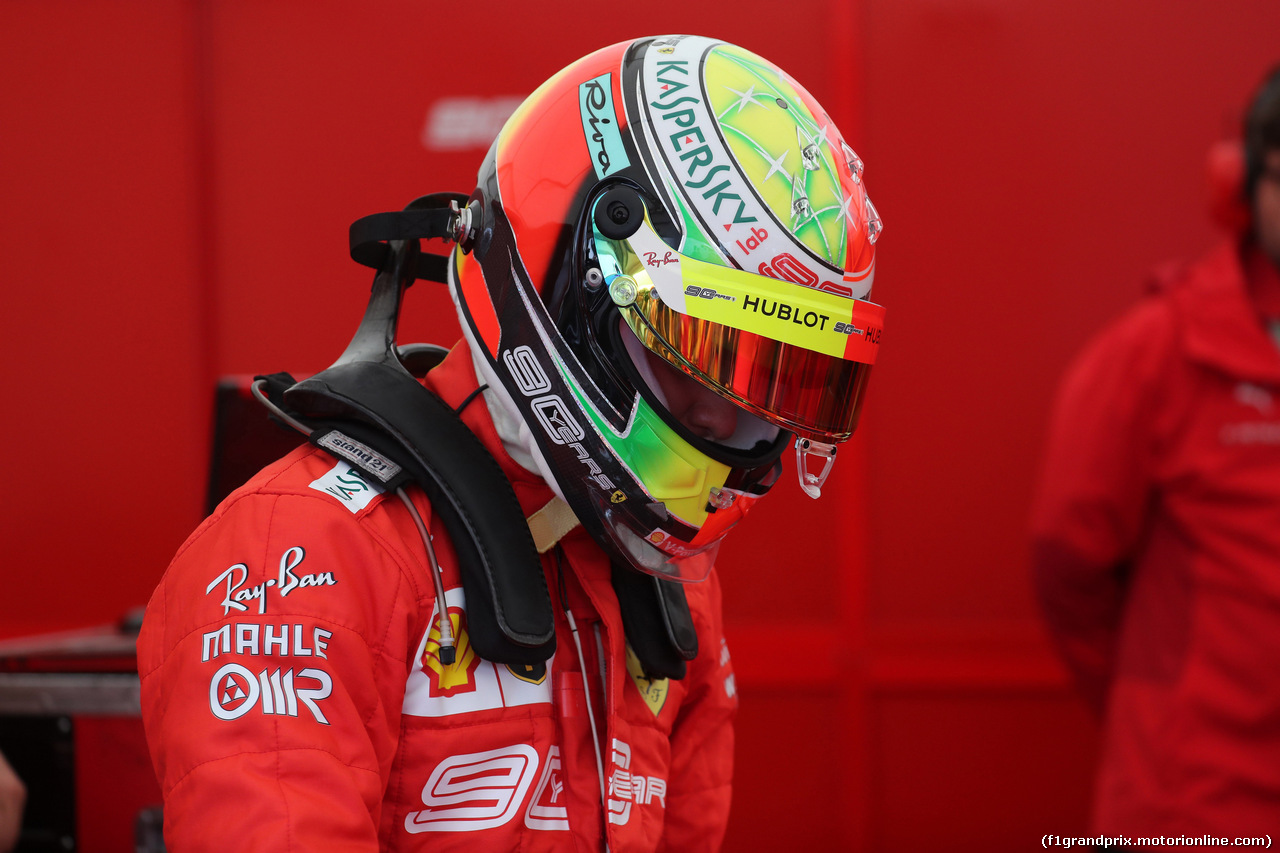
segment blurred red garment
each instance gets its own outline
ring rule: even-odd
[[[1095,796],[1094,829],[1109,834],[1262,834],[1280,826],[1280,352],[1266,315],[1277,311],[1280,279],[1269,260],[1232,243],[1185,270],[1167,275],[1142,302],[1094,339],[1067,373],[1052,416],[1045,466],[1033,512],[1034,571],[1037,590],[1055,639],[1090,701],[1104,714],[1103,756]]]

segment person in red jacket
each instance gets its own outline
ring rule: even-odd
[[[1262,835],[1280,828],[1280,414],[1280,77],[1280,68],[1262,85],[1245,120],[1243,194],[1248,206],[1239,238],[1164,279],[1143,301],[1091,343],[1064,377],[1052,418],[1046,460],[1033,517],[1035,582],[1052,634],[1090,702],[1104,717],[1102,756],[1094,803],[1094,828],[1108,835]]]
[[[457,243],[445,271],[465,337],[425,378],[441,431],[460,421],[464,434],[433,459],[444,467],[464,456],[463,475],[399,485],[403,466],[368,436],[281,408],[312,441],[264,470],[222,502],[180,549],[150,601],[138,644],[144,723],[165,800],[165,839],[172,850],[715,850],[723,839],[730,801],[736,687],[722,626],[715,554],[725,534],[776,481],[793,436],[800,485],[815,498],[855,424],[882,330],[883,308],[868,301],[881,222],[866,194],[862,163],[809,93],[773,64],[732,45],[688,35],[623,42],[591,54],[550,78],[509,119],[483,163],[473,196],[449,209],[447,232]],[[379,281],[414,264],[417,240],[386,235],[366,325],[385,315]],[[285,402],[309,388],[328,405],[339,399],[340,365],[283,393]],[[507,495],[520,515],[500,536],[479,533]],[[490,560],[509,540],[531,540],[529,566]],[[426,222],[440,200],[426,197],[395,226]],[[525,568],[537,577],[518,597],[500,591]],[[547,631],[539,634],[535,599],[546,599]],[[347,354],[364,354],[364,325]]]

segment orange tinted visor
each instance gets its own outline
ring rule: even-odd
[[[883,328],[883,306],[688,257],[663,244],[647,220],[634,234],[617,242],[596,236],[601,259],[610,261],[604,275],[626,322],[644,346],[667,362],[761,418],[806,438],[834,444],[847,440],[854,431]]]
[[[763,419],[808,438],[835,443],[847,440],[855,430],[872,365],[814,352],[801,347],[676,312],[654,298],[623,309],[624,319],[644,345],[664,360]]]

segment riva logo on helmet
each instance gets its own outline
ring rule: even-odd
[[[654,98],[649,105],[659,112],[655,118],[662,123],[659,135],[664,151],[676,160],[671,165],[679,174],[680,183],[708,204],[712,216],[728,218],[723,227],[728,231],[732,225],[759,222],[757,216],[751,214],[743,197],[743,182],[717,135],[695,79],[691,79],[689,59],[657,59],[656,68],[648,69],[652,74]]]
[[[527,398],[532,398],[530,405],[538,421],[551,442],[574,450],[578,458],[588,469],[588,479],[607,491],[612,491],[617,487],[591,456],[582,442],[586,433],[559,395],[543,393],[551,389],[550,381],[531,348],[525,344],[503,353],[503,361],[521,393]]]
[[[597,178],[602,179],[623,169],[630,165],[618,127],[617,116],[612,97],[612,73],[606,73],[584,83],[579,88],[580,114],[584,134]]]

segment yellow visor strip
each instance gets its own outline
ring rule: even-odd
[[[654,289],[662,303],[679,313],[777,340],[816,352],[867,364],[874,364],[883,328],[884,307],[865,300],[853,299],[774,278],[702,261],[674,251],[656,235],[647,219],[626,241],[632,257],[620,260],[623,271],[635,280],[638,290]]]

